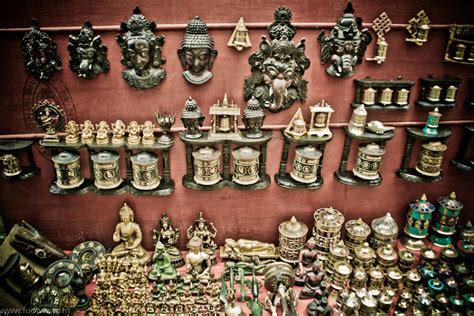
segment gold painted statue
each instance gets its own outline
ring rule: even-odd
[[[186,273],[183,278],[185,283],[189,283],[193,281],[208,282],[211,270],[211,256],[207,254],[203,248],[204,243],[202,239],[194,235],[190,240],[187,245],[189,251],[185,259]]]
[[[109,125],[104,121],[100,121],[98,125],[96,125],[97,130],[96,141],[97,144],[108,144],[109,142],[109,135],[108,135],[110,130]]]
[[[65,129],[66,133],[65,142],[69,144],[75,144],[79,142],[79,126],[75,121],[71,120],[69,121],[68,121],[66,126]]]
[[[203,248],[206,253],[213,259],[215,258],[215,252],[217,248],[217,245],[214,240],[216,236],[217,231],[213,223],[211,222],[208,224],[207,220],[203,218],[202,212],[200,212],[199,217],[192,226],[188,228],[187,233],[189,239],[194,238],[192,237],[197,237],[201,239],[203,243]]]
[[[142,134],[143,132],[142,142],[143,144],[148,145],[154,144],[155,142],[154,132],[155,126],[151,121],[147,120],[147,122],[146,120],[142,126],[141,124]]]
[[[144,248],[141,246],[142,236],[141,230],[138,224],[134,222],[134,214],[132,209],[125,203],[119,211],[121,222],[117,224],[115,231],[113,235],[113,240],[121,243],[112,250],[112,254],[119,258],[138,259],[139,264],[145,265],[150,258]]]
[[[124,139],[125,131],[126,127],[122,120],[118,119],[118,120],[111,124],[113,133],[112,139],[112,143],[115,144],[122,144],[126,141]]]
[[[242,254],[248,256],[259,256],[263,257],[274,256],[276,255],[276,249],[275,245],[261,242],[253,240],[242,239],[234,240],[229,238],[225,240],[224,253],[228,254],[233,253]]]
[[[81,142],[86,144],[91,143],[94,141],[94,127],[93,123],[89,120],[85,120],[83,124],[80,124],[81,130],[82,131],[81,138]]]
[[[127,143],[133,145],[138,145],[140,142],[140,131],[141,133],[140,125],[135,121],[131,121],[128,126],[127,128],[127,132],[129,133],[127,140]]]

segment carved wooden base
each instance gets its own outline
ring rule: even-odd
[[[354,175],[352,171],[346,171],[348,170],[342,172],[338,171],[337,170],[334,174],[338,182],[348,185],[357,186],[377,186],[381,184],[382,180],[381,176],[378,178],[374,180],[368,180],[359,178]]]
[[[439,176],[435,177],[430,177],[422,175],[415,170],[414,168],[404,170],[400,170],[396,172],[397,176],[407,181],[421,183],[431,183],[439,181],[442,179],[442,171]]]
[[[90,180],[86,179],[85,178],[83,182],[79,187],[70,189],[65,189],[58,187],[55,180],[52,182],[49,188],[49,192],[53,194],[69,195],[70,194],[84,194],[92,191],[92,184]]]
[[[175,186],[173,180],[171,180],[167,183],[161,181],[160,185],[156,188],[152,190],[141,190],[134,187],[134,186],[130,184],[129,187],[129,192],[134,195],[139,196],[164,196],[172,194],[174,191]]]
[[[212,191],[227,187],[234,189],[243,190],[259,190],[265,188],[269,186],[271,181],[270,177],[267,175],[263,175],[265,176],[260,176],[260,180],[252,185],[242,185],[229,180],[221,179],[218,183],[211,185],[205,185],[199,184],[195,181],[193,177],[184,176],[182,182],[184,187],[195,190],[208,191]]]
[[[275,180],[279,186],[289,189],[318,189],[322,187],[324,182],[324,180],[320,175],[314,182],[310,183],[303,183],[295,181],[290,175],[289,173],[285,173],[284,176],[280,176],[279,174],[275,174]]]
[[[460,160],[454,159],[450,161],[455,167],[463,171],[470,172],[474,172],[474,167],[470,160],[464,159]]]

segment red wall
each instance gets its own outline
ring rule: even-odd
[[[109,246],[113,246],[112,233],[118,219],[118,210],[125,201],[134,208],[136,221],[141,224],[146,248],[151,249],[152,241],[151,231],[158,223],[162,213],[166,211],[184,235],[187,228],[202,210],[218,229],[218,244],[226,238],[249,238],[278,243],[278,224],[294,215],[309,226],[313,225],[313,213],[316,208],[332,206],[341,211],[347,219],[361,217],[367,222],[390,211],[401,226],[404,222],[408,203],[425,192],[431,201],[454,190],[465,206],[463,221],[473,218],[474,195],[469,185],[473,183],[473,174],[463,173],[449,164],[460,144],[462,127],[453,127],[453,134],[447,141],[448,148],[443,165],[445,176],[439,183],[420,184],[403,181],[394,175],[401,163],[406,136],[403,128],[397,128],[394,139],[387,144],[381,171],[383,184],[373,188],[345,186],[337,182],[332,174],[339,166],[344,138],[343,129],[333,128],[334,138],[327,146],[323,167],[324,187],[315,191],[282,189],[273,181],[267,189],[251,192],[224,189],[212,192],[203,192],[186,189],[180,184],[185,171],[184,145],[177,139],[171,151],[171,175],[176,184],[175,193],[166,197],[139,197],[126,194],[118,196],[102,196],[94,194],[64,196],[50,194],[47,189],[54,175],[52,164],[36,146],[33,153],[42,174],[30,180],[19,182],[0,181],[0,208],[8,229],[21,219],[26,219],[63,248],[71,248],[85,240],[98,240]],[[249,33],[254,47],[240,52],[226,46],[232,29],[211,29],[218,54],[213,70],[214,77],[201,87],[188,84],[181,75],[182,71],[176,52],[184,35],[184,30],[157,31],[166,37],[163,53],[167,77],[158,87],[145,91],[132,88],[121,78],[120,50],[115,41],[116,31],[97,32],[109,50],[110,72],[90,81],[80,79],[68,68],[67,32],[50,33],[58,45],[64,69],[48,83],[40,84],[23,70],[20,42],[24,32],[0,33],[0,134],[39,133],[28,116],[34,102],[43,97],[54,97],[66,110],[69,119],[113,122],[117,119],[143,121],[152,118],[155,110],[180,113],[188,96],[195,98],[204,112],[225,93],[243,108],[245,104],[242,94],[243,80],[251,74],[247,59],[258,46],[259,39],[267,30],[253,28]],[[37,17],[42,27],[81,26],[87,18],[96,26],[115,25],[128,20],[136,3],[147,18],[161,24],[184,24],[198,14],[208,23],[236,23],[241,14],[247,22],[272,22],[274,10],[283,5],[289,6],[293,13],[293,22],[336,22],[347,1],[288,0],[284,1],[237,1],[223,0],[213,4],[207,1],[174,1],[170,2],[140,1],[127,5],[120,1],[12,1],[0,12],[0,28],[28,27],[30,18]],[[399,75],[416,82],[411,97],[411,108],[408,112],[369,113],[369,120],[388,122],[426,121],[427,111],[414,105],[419,93],[418,78],[433,74],[437,76],[452,75],[463,79],[458,94],[458,107],[442,111],[443,120],[474,120],[474,111],[462,105],[468,94],[467,78],[474,76],[473,67],[444,63],[443,57],[448,37],[448,29],[432,29],[426,44],[421,47],[403,41],[407,34],[405,29],[393,29],[386,38],[390,45],[386,62],[381,65],[365,62],[357,67],[356,75],[351,78],[336,79],[325,74],[326,65],[320,65],[319,48],[315,40],[320,30],[299,28],[293,40],[307,39],[306,53],[312,63],[304,78],[309,81],[307,102],[301,107],[308,118],[309,106],[324,99],[336,109],[331,122],[338,123],[348,122],[352,110],[350,106],[354,96],[354,79],[369,76],[380,79],[394,79]],[[421,9],[425,10],[433,24],[473,23],[474,2],[470,1],[413,1],[379,2],[365,0],[353,2],[357,15],[369,23],[384,10],[395,24],[405,23]],[[268,148],[268,173],[271,177],[278,172],[282,143],[281,134],[276,130]],[[266,125],[286,125],[300,104],[296,103],[290,109],[277,114],[267,113]],[[372,56],[375,39],[366,52],[366,57]],[[351,164],[356,153],[354,144],[350,154]],[[419,151],[415,148],[412,161],[416,161]],[[181,237],[180,246],[184,247],[187,237]],[[207,116],[204,125],[209,125],[211,119]]]

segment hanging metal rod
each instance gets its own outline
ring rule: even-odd
[[[296,28],[305,29],[316,29],[331,28],[335,26],[335,23],[298,22],[296,23],[292,23]],[[81,30],[82,26],[62,26],[60,27],[41,27],[41,30],[48,32],[77,32]],[[186,28],[187,24],[158,24],[157,27],[158,31],[164,31],[183,30]],[[237,23],[209,23],[207,25],[209,29],[234,29]],[[119,31],[120,27],[119,25],[96,26],[93,26],[94,31],[102,32],[115,31]],[[29,27],[25,28],[0,28],[0,33],[22,33],[30,31]],[[245,24],[248,29],[266,29],[272,22],[260,23],[247,23]],[[430,29],[447,29],[450,24],[430,24]],[[391,29],[405,29],[409,24],[392,24]],[[363,26],[368,28],[372,27],[372,23],[364,23]]]

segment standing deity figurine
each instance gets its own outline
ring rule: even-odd
[[[111,255],[120,258],[124,258],[130,260],[138,260],[139,265],[145,265],[148,261],[149,258],[147,253],[141,245],[142,239],[142,235],[141,230],[138,224],[134,222],[134,214],[132,209],[125,203],[119,211],[121,222],[117,224],[113,237],[114,242],[121,242],[112,250]]]
[[[179,229],[173,227],[173,224],[170,218],[164,213],[160,221],[161,229],[153,229],[153,239],[155,244],[159,242],[163,244],[171,258],[171,262],[175,268],[185,265],[183,260],[180,252],[176,246],[180,236],[180,232]]]
[[[212,73],[211,71],[214,61],[217,56],[217,50],[214,49],[214,43],[212,38],[208,32],[206,24],[198,15],[187,24],[185,35],[180,48],[178,50],[178,55],[182,66],[185,70],[183,73],[184,78],[189,82],[193,84],[203,84],[212,78]]]
[[[202,212],[199,213],[199,218],[195,221],[193,225],[188,228],[187,233],[189,239],[194,237],[198,237],[202,239],[204,252],[208,254],[210,258],[214,260],[216,256],[217,245],[214,240],[216,236],[217,231],[213,223],[211,222],[208,224],[207,220],[203,218]]]

